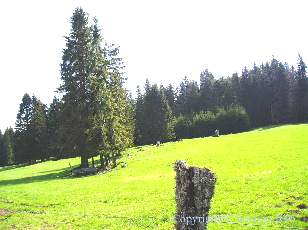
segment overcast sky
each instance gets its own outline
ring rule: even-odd
[[[16,116],[21,99],[24,93],[34,94],[45,103],[50,103],[60,82],[59,66],[61,62],[62,49],[66,46],[63,36],[68,35],[70,27],[69,20],[75,7],[80,6],[93,17],[97,17],[102,28],[104,38],[109,42],[120,46],[120,54],[124,59],[127,67],[126,72],[128,78],[127,87],[134,92],[137,84],[144,86],[145,78],[149,78],[151,82],[165,85],[169,83],[178,84],[184,76],[197,80],[202,69],[208,68],[216,77],[229,76],[234,72],[240,72],[244,66],[251,67],[254,62],[258,64],[270,60],[273,55],[280,60],[295,65],[299,52],[308,63],[308,1],[292,0],[286,1],[280,0],[232,0],[221,1],[217,0],[203,1],[190,0],[185,1],[157,0],[122,1],[116,0],[109,1],[95,0],[88,1],[70,0],[21,1],[8,0],[0,2],[0,109],[0,129],[10,126],[14,127]]]

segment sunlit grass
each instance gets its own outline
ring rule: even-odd
[[[46,162],[29,166],[0,168],[0,211],[0,229],[172,229],[175,210],[174,191],[175,184],[173,166],[174,160],[181,159],[187,161],[191,165],[207,167],[214,171],[218,178],[210,215],[216,222],[209,222],[209,229],[226,229],[295,228],[304,228],[308,223],[298,219],[308,215],[307,209],[301,209],[296,206],[303,204],[308,205],[308,125],[289,125],[268,129],[262,129],[244,133],[218,137],[200,138],[165,144],[159,147],[150,146],[133,148],[126,151],[121,161],[127,162],[127,168],[119,167],[107,173],[93,176],[78,178],[71,178],[69,174],[69,163],[74,166],[79,164],[78,158]],[[284,222],[276,218],[283,215],[287,215]]]

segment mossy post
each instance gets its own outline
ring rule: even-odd
[[[211,199],[214,194],[214,189],[216,181],[215,175],[209,169],[205,168],[192,167],[188,167],[185,162],[181,161],[176,161],[174,168],[176,172],[176,202],[177,210],[175,219],[176,221],[175,228],[178,230],[201,230],[207,229],[208,215]]]

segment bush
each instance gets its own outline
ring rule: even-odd
[[[187,138],[191,138],[192,137],[191,132],[192,123],[190,118],[189,117],[180,115],[180,116],[176,118],[174,127],[175,133],[177,139]]]
[[[177,139],[186,138],[190,138],[210,136],[214,134],[214,129],[219,129],[221,134],[236,133],[246,131],[250,129],[249,117],[244,108],[240,106],[234,106],[227,110],[221,109],[217,110],[215,114],[212,112],[201,112],[197,113],[192,116],[180,116],[176,119],[175,124],[175,134]]]
[[[215,128],[215,117],[214,113],[210,112],[199,112],[194,115],[192,119],[192,136],[195,137],[199,137],[210,136],[213,132]]]
[[[220,110],[216,115],[216,125],[222,134],[235,133],[246,131],[250,129],[250,124],[249,117],[244,108],[240,106],[234,106],[229,109],[230,110],[224,111],[226,110]]]

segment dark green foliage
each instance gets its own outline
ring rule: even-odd
[[[4,133],[3,135],[0,129],[0,166],[10,165],[14,163],[14,145],[13,141],[14,136],[14,132],[12,128],[7,128]]]
[[[30,126],[31,144],[30,148],[31,150],[31,158],[34,160],[42,159],[41,160],[47,159],[47,135],[46,110],[46,106],[34,96],[32,98],[33,109],[32,113]]]
[[[214,89],[213,98],[213,103],[216,108],[221,108],[227,109],[232,105],[233,101],[233,97],[231,85],[231,82],[229,78],[228,79],[220,78],[214,82],[213,91]]]
[[[47,133],[48,137],[47,148],[47,153],[48,157],[52,157],[56,159],[59,159],[69,157],[73,157],[72,152],[73,152],[70,148],[66,141],[66,135],[64,131],[66,130],[63,124],[64,117],[63,108],[63,102],[58,99],[59,98],[54,97],[54,98],[48,109],[47,118]]]
[[[47,158],[47,147],[47,137],[46,108],[44,104],[34,96],[31,98],[27,93],[23,97],[17,117],[15,130],[16,130],[14,137],[15,147],[15,161],[18,163],[30,162],[28,163],[34,162],[37,160],[42,160]]]
[[[135,109],[136,117],[136,129],[135,133],[136,137],[135,139],[137,144],[152,144],[157,142],[155,141],[166,141],[170,140],[174,138],[173,124],[172,119],[173,119],[172,112],[168,104],[168,102],[165,96],[163,88],[159,89],[156,84],[151,86],[147,81],[145,88],[145,93],[142,97],[138,89],[138,95]]]
[[[22,99],[22,103],[20,105],[15,125],[15,136],[14,140],[15,144],[15,148],[16,154],[15,159],[17,163],[31,162],[33,160],[32,153],[31,143],[32,143],[31,131],[30,130],[33,108],[32,100],[29,94],[25,94]]]
[[[205,71],[201,72],[200,77],[200,109],[203,111],[208,111],[213,109],[214,105],[214,100],[213,102],[214,94],[214,81],[215,83],[214,76],[206,69]]]
[[[220,132],[221,134],[236,133],[237,133],[250,130],[250,123],[249,118],[244,108],[239,106],[234,106],[227,110],[220,110],[216,115],[215,121],[216,127]]]
[[[111,161],[115,164],[116,159],[120,156],[122,151],[133,144],[134,121],[133,117],[134,113],[132,100],[123,86],[125,79],[123,75],[123,61],[118,57],[119,49],[113,45],[100,46],[103,40],[95,18],[93,25],[88,24],[88,16],[81,8],[77,8],[71,19],[71,31],[66,40],[66,47],[63,51],[63,55],[61,67],[61,79],[63,83],[59,88],[62,97],[60,100],[55,97],[48,110],[43,103],[34,96],[32,98],[27,94],[23,95],[16,121],[16,132],[11,139],[15,144],[7,147],[10,152],[4,156],[4,139],[1,133],[0,138],[0,164],[11,164],[14,159],[17,164],[26,162],[33,163],[37,160],[44,160],[52,157],[57,159],[76,156],[81,156],[81,167],[88,167],[88,158],[93,156],[100,155],[103,168],[108,166]],[[13,155],[13,146],[16,150]]]
[[[288,74],[285,66],[281,63],[279,63],[274,59],[272,62],[272,72],[273,92],[273,96],[271,106],[272,123],[274,124],[285,123],[289,120],[289,101],[288,93],[289,87]]]
[[[213,75],[207,70],[203,71],[200,75],[200,88],[197,82],[188,80],[186,76],[181,83],[177,94],[171,92],[172,87],[168,87],[170,93],[168,93],[168,104],[174,104],[174,113],[176,117],[174,124],[175,133],[177,138],[187,138],[211,135],[216,128],[220,129],[221,133],[234,133],[247,130],[251,127],[257,127],[292,122],[302,122],[308,121],[308,82],[306,74],[306,65],[299,55],[297,72],[294,68],[280,62],[274,58],[271,61],[259,66],[255,65],[250,70],[245,67],[240,77],[236,72],[231,77],[215,79]],[[140,140],[140,129],[144,134],[146,131],[146,123],[153,119],[148,115],[149,121],[142,110],[145,96],[150,90],[150,86],[147,80],[145,93],[143,96],[139,91],[135,109],[136,115],[136,128],[135,139]],[[167,90],[161,87],[164,91],[167,95]],[[136,141],[137,145],[143,142]],[[139,117],[145,117],[143,120]]]
[[[2,140],[2,152],[4,159],[4,164],[2,165],[12,165],[15,161],[14,143],[14,130],[10,127],[5,130]],[[1,143],[0,145],[1,147]]]
[[[143,124],[144,117],[143,112],[143,97],[139,86],[137,86],[137,96],[135,104],[135,114],[134,112],[135,118],[135,128],[134,137],[134,141],[136,145],[141,145],[143,141],[142,139],[142,135],[145,131],[145,128]]]
[[[201,110],[201,112],[194,114],[192,118],[192,123],[191,136],[194,137],[201,137],[208,136],[212,135],[216,127],[215,113],[209,111],[207,112],[202,112]]]
[[[3,135],[0,129],[0,166],[4,166],[6,163],[6,157],[3,150]]]
[[[172,127],[171,129],[172,114],[169,106],[166,99],[163,91],[158,89],[157,85],[153,85],[149,90],[145,96],[143,104],[144,118],[145,118],[143,123],[145,127],[145,131],[142,135],[143,139],[143,143],[148,144],[154,143],[157,141],[166,141],[172,139]]]
[[[306,65],[303,60],[301,56],[299,54],[298,61],[298,66],[297,70],[295,74],[295,78],[292,83],[291,101],[292,111],[292,115],[293,121],[298,122],[308,121],[308,112],[306,102],[307,104],[308,84],[308,79],[306,73]]]
[[[254,127],[291,122],[308,122],[308,81],[305,64],[301,56],[298,57],[298,65],[296,70],[274,59],[259,66],[254,65],[252,69],[244,68],[240,76],[236,72],[230,77],[215,78],[207,69],[200,73],[200,83],[189,80],[186,76],[175,91],[171,84],[167,88],[163,86],[151,85],[147,78],[143,95],[137,87],[137,99],[133,100],[123,86],[126,79],[123,72],[124,66],[117,47],[113,45],[107,45],[102,36],[96,18],[93,23],[89,23],[88,16],[81,8],[76,8],[71,19],[71,32],[66,38],[66,47],[63,51],[61,70],[61,77],[62,83],[58,91],[62,94],[60,99],[55,98],[48,109],[41,101],[34,96],[24,95],[17,116],[15,133],[10,129],[6,130],[4,135],[0,133],[0,165],[29,162],[31,163],[52,157],[57,159],[76,156],[81,156],[81,167],[89,167],[88,158],[100,155],[102,168],[108,168],[111,164],[115,165],[123,150],[134,143],[138,145],[155,143],[157,141],[168,141],[173,140],[176,133],[176,138],[189,138],[213,135],[215,129],[219,129],[222,134],[242,132]]]
[[[212,112],[198,112],[191,116],[179,116],[176,120],[175,129],[176,139],[185,138],[189,138],[210,136],[214,134],[214,129],[219,129],[221,134],[236,133],[246,131],[250,129],[250,125],[249,118],[244,108],[239,106],[233,106],[226,110],[220,108],[216,114]]]
[[[192,138],[192,122],[190,117],[182,115],[180,115],[175,119],[175,123],[174,128],[176,139],[191,138]]]
[[[165,96],[167,100],[169,106],[173,114],[175,114],[175,105],[176,95],[172,85],[170,83],[166,89],[161,86],[161,87],[164,91]]]
[[[61,78],[63,82],[59,90],[63,95],[63,117],[62,115],[63,128],[61,132],[65,134],[67,149],[81,157],[81,168],[89,167],[88,158],[97,155],[101,156],[102,167],[106,167],[111,161],[115,164],[116,159],[120,156],[121,151],[131,145],[133,129],[132,110],[128,101],[128,96],[123,87],[124,80],[122,71],[123,67],[122,61],[118,56],[118,48],[114,46],[100,46],[103,40],[95,18],[93,25],[89,26],[88,20],[88,16],[81,8],[77,8],[74,13],[71,19],[71,23],[72,27],[70,35],[66,38],[67,42],[63,55],[63,61],[61,67]]]
[[[58,90],[65,95],[63,96],[65,117],[64,124],[67,142],[71,144],[72,151],[81,156],[81,164],[84,168],[88,167],[88,160],[89,154],[86,149],[87,144],[86,131],[89,126],[89,122],[88,115],[90,99],[90,77],[94,67],[92,61],[93,56],[92,51],[92,38],[91,31],[88,25],[88,16],[81,8],[77,8],[74,13],[71,19],[71,30],[70,34],[66,39],[66,49],[64,49],[61,67],[61,80],[64,82]]]
[[[199,103],[199,87],[197,82],[193,81],[189,81],[187,77],[186,76],[182,82],[181,82],[180,86],[179,93],[176,100],[176,107],[175,112],[176,110],[176,115],[180,115],[181,114],[186,115],[195,112],[199,111],[200,108]]]

